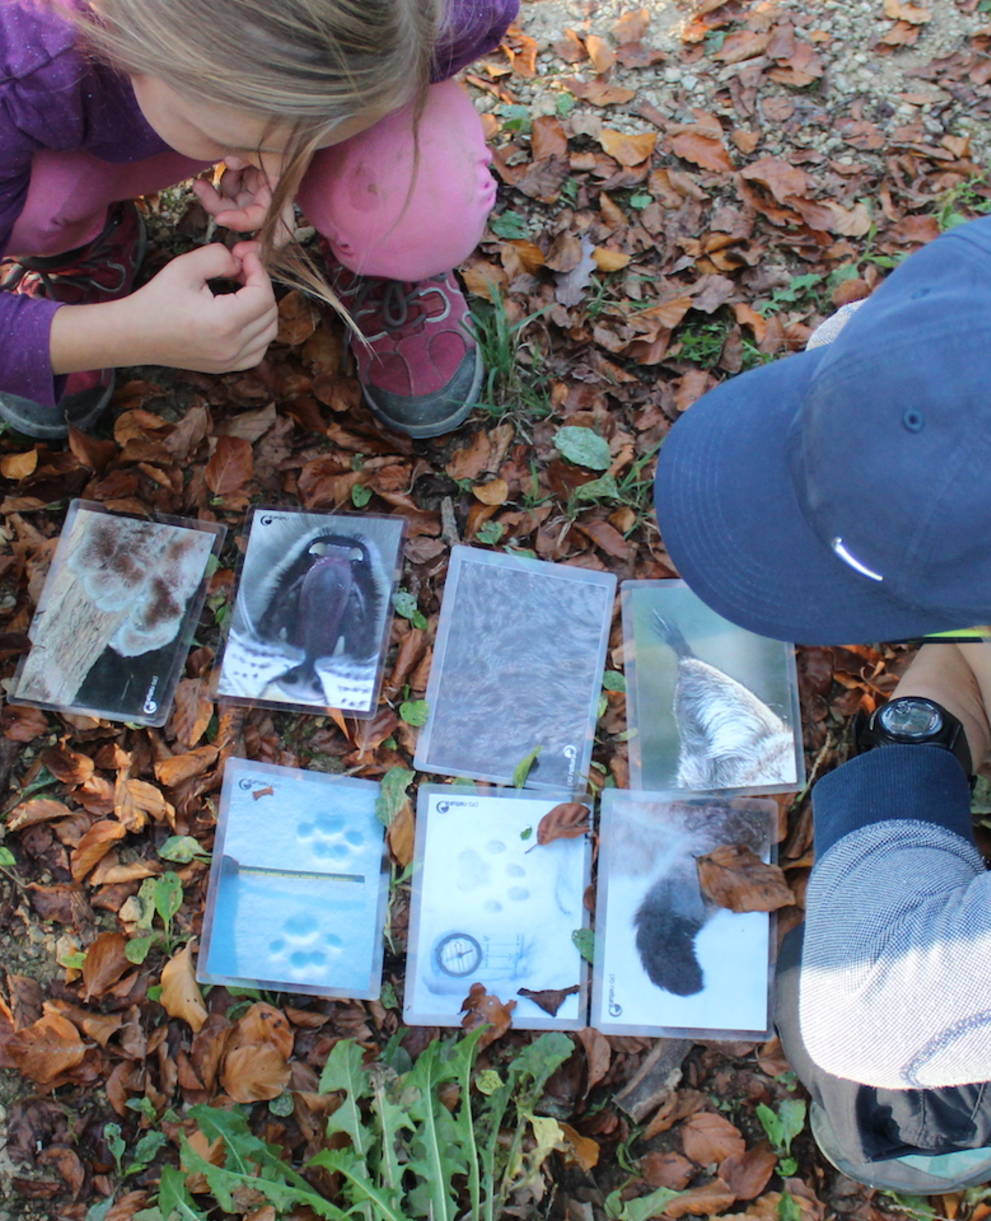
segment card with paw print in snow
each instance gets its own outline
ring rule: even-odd
[[[383,955],[382,934],[388,890],[384,853],[384,828],[375,811],[380,787],[377,782],[231,758],[226,765],[197,974],[200,982],[238,985],[334,997],[372,999],[379,996]]]
[[[584,1026],[587,1001],[581,942],[588,935],[584,893],[589,881],[591,800],[565,791],[547,793],[423,784],[419,791],[404,1012],[404,1021],[414,1025],[459,1026],[464,1002],[474,985],[510,1008],[512,1025],[520,1029],[574,1029]]]

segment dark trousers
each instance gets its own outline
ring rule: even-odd
[[[801,925],[789,933],[782,944],[776,975],[776,1021],[785,1056],[814,1101],[823,1108],[842,1156],[853,1167],[911,1154],[939,1154],[991,1145],[991,1082],[927,1089],[892,1090],[872,1087],[833,1076],[816,1066],[810,1058],[800,1034],[798,1019],[798,989],[803,930]]]

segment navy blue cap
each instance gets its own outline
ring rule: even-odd
[[[901,639],[991,622],[991,216],[956,227],[908,258],[854,314],[832,344],[779,360],[724,382],[695,403],[674,426],[661,451],[655,493],[661,535],[677,569],[695,593],[725,618],[765,636],[806,643],[851,643]]]

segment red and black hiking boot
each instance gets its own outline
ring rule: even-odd
[[[349,343],[366,402],[379,420],[389,428],[416,438],[430,438],[453,431],[468,418],[482,382],[483,365],[479,349],[469,330],[470,310],[452,272],[414,283],[360,276],[339,265],[329,255],[330,283],[364,338],[364,342],[352,333]]]
[[[132,201],[111,206],[105,227],[97,237],[83,247],[55,256],[0,260],[0,291],[50,299],[72,305],[100,303],[129,295],[146,247],[145,225]],[[114,371],[108,369],[69,374],[65,379],[65,389],[55,409],[0,390],[0,418],[19,433],[40,438],[65,438],[69,425],[86,430],[108,405],[114,386]]]

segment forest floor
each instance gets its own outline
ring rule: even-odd
[[[417,443],[381,432],[361,403],[338,325],[292,292],[282,297],[280,337],[258,371],[218,377],[147,368],[121,378],[110,417],[94,435],[54,446],[1,435],[0,642],[8,689],[69,502],[77,496],[122,512],[196,517],[225,524],[229,534],[168,724],[155,730],[7,705],[0,712],[0,775],[6,820],[0,872],[0,1121],[0,1221],[101,1221],[222,1215],[204,1173],[175,1176],[184,1137],[207,1161],[223,1159],[187,1114],[192,1103],[235,1109],[295,1169],[323,1148],[329,1092],[319,1079],[331,1050],[355,1038],[371,1062],[400,1029],[415,790],[394,803],[388,837],[394,872],[382,1001],[364,1002],[199,990],[192,977],[223,765],[232,756],[378,779],[413,767],[415,703],[423,698],[451,544],[517,551],[634,580],[674,577],[651,510],[655,456],[671,423],[718,380],[801,349],[814,326],[840,304],[866,295],[905,256],[956,223],[991,210],[987,165],[991,132],[990,0],[705,0],[632,9],[620,0],[527,0],[505,46],[465,73],[493,146],[501,194],[481,245],[463,271],[491,371],[471,421],[453,436]],[[756,1045],[607,1036],[588,1028],[572,1038],[573,1052],[530,1099],[516,1098],[523,1144],[499,1215],[560,1221],[711,1215],[785,1221],[920,1215],[980,1221],[991,1212],[991,1189],[910,1201],[856,1185],[822,1160],[803,1120],[802,1095],[775,1039]],[[407,525],[401,585],[411,598],[394,622],[379,713],[369,722],[214,706],[209,678],[230,612],[246,513],[255,504],[403,515]],[[891,691],[907,652],[884,645],[797,650],[809,782],[846,759],[849,718]],[[152,239],[145,275],[205,237],[205,216],[180,189],[144,201]],[[779,862],[796,901],[778,912],[779,934],[796,925],[812,855],[808,791],[780,800]],[[626,713],[621,681],[604,691],[590,783],[628,786]],[[256,1221],[333,1215],[282,1186],[263,1193],[239,1183],[223,1210]],[[496,1025],[478,1064],[511,1077],[534,1036],[513,1030],[495,997],[484,1012]],[[555,443],[563,427],[590,430],[608,446],[606,463],[573,461]],[[305,1184],[345,1208],[341,1174],[309,1169]],[[400,1036],[401,1052],[415,1061],[438,1031],[419,1027]],[[610,635],[608,669],[624,668],[619,614]],[[455,1174],[459,1212],[470,1216],[464,1179]],[[477,1106],[491,1100],[495,1078],[483,1076]],[[414,1195],[402,1216],[430,1215]],[[264,1157],[253,1145],[245,1161],[252,1174]]]

